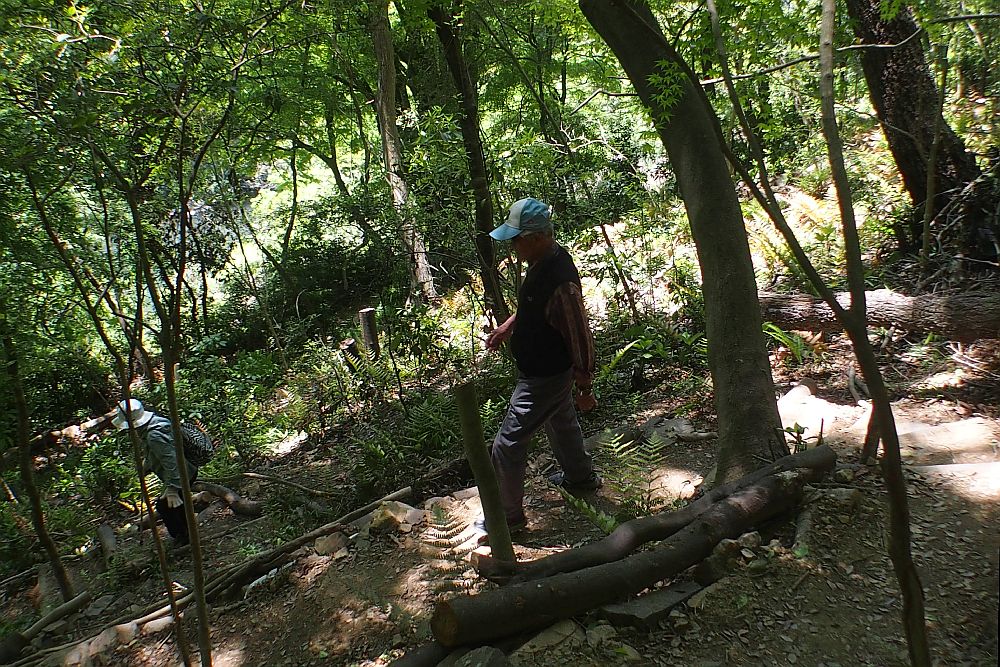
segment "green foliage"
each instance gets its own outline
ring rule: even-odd
[[[556,487],[565,502],[590,521],[606,534],[612,533],[619,524],[619,520],[596,507],[583,498],[577,497],[569,493],[560,487]]]
[[[900,11],[904,6],[903,0],[880,0],[879,8],[881,20],[888,21],[892,21],[897,17]]]
[[[76,465],[75,486],[81,493],[91,493],[95,499],[116,499],[123,496],[138,496],[138,484],[131,446],[127,434],[123,433],[111,437],[99,438],[88,447]]]
[[[0,505],[0,576],[11,575],[21,571],[32,564],[36,554],[32,546],[36,541],[27,508],[23,504],[6,502]]]
[[[358,456],[351,457],[351,477],[366,496],[373,496],[394,488],[412,477],[412,471],[433,460],[442,460],[458,456],[463,449],[456,405],[450,392],[430,392],[407,398],[407,413],[394,410],[381,413],[361,426],[348,440],[348,452],[357,452]]]
[[[654,89],[653,99],[656,105],[657,121],[663,123],[669,122],[671,110],[684,94],[686,77],[683,68],[677,63],[670,61],[658,61],[655,72],[649,76],[648,84]]]
[[[660,436],[654,433],[647,438],[643,438],[633,441],[622,441],[620,437],[605,445],[600,451],[601,468],[605,480],[620,497],[619,520],[626,521],[658,512],[664,507],[664,503],[657,493],[655,473],[657,467],[662,461],[667,442]]]
[[[44,552],[41,548],[34,530],[27,502],[5,502],[0,505],[0,575],[9,575],[19,572],[44,559]],[[80,496],[73,494],[72,489],[58,496],[43,499],[43,512],[50,535],[56,540],[61,553],[67,554],[89,542],[96,525],[97,518],[89,508],[81,511]],[[5,481],[14,488],[18,488],[17,475],[9,475]],[[76,484],[81,491],[87,491]],[[90,508],[89,499],[86,507]]]
[[[214,457],[204,468],[204,474],[222,474],[232,463],[230,459],[235,454],[246,462],[258,456],[267,439],[263,437],[274,426],[285,422],[281,413],[273,410],[273,393],[282,377],[282,372],[271,353],[253,351],[235,355],[229,358],[207,354],[199,350],[192,353],[179,370],[176,383],[181,420],[199,419],[218,443],[219,449]],[[151,407],[161,414],[166,414],[165,386],[161,384],[151,388],[147,395],[138,395],[140,399],[149,401]]]
[[[671,322],[660,319],[651,319],[626,329],[623,335],[633,339],[627,345],[616,352],[610,364],[609,371],[624,358],[646,362],[702,367],[707,364],[707,340],[701,331],[688,331]]]
[[[792,453],[800,453],[809,448],[809,441],[812,439],[814,447],[821,445],[823,433],[819,433],[815,436],[805,437],[806,428],[797,423],[784,429],[785,439],[790,446]]]
[[[812,349],[809,347],[801,336],[793,332],[786,332],[776,325],[770,322],[763,322],[763,331],[768,338],[776,344],[783,347],[788,350],[796,364],[801,364],[808,356],[812,354]]]

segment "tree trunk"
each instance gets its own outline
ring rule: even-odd
[[[915,667],[930,667],[932,661],[927,637],[922,584],[911,553],[911,536],[906,483],[902,468],[898,437],[888,393],[868,335],[866,297],[860,243],[853,211],[853,200],[843,159],[842,146],[836,121],[833,79],[834,61],[835,10],[836,0],[822,0],[820,59],[823,130],[828,150],[831,170],[838,195],[852,305],[840,318],[854,346],[856,357],[869,388],[873,406],[873,418],[869,428],[877,427],[884,446],[882,465],[889,503],[889,555],[894,567],[902,596],[903,622],[911,664]]]
[[[388,0],[372,0],[370,5],[371,13],[371,28],[374,50],[378,66],[378,89],[375,101],[382,139],[385,174],[390,190],[394,207],[400,220],[403,242],[409,254],[413,279],[420,296],[426,300],[436,299],[438,295],[434,285],[423,237],[410,210],[409,189],[404,178],[402,146],[397,125],[395,57],[388,15]]]
[[[505,322],[510,313],[502,293],[496,265],[493,242],[488,233],[495,227],[493,204],[484,151],[481,139],[478,109],[478,92],[473,83],[460,38],[454,25],[456,16],[440,7],[433,6],[428,8],[428,15],[435,24],[438,37],[442,45],[447,63],[461,101],[460,126],[468,162],[475,205],[475,241],[487,308],[491,309],[496,323]]]
[[[28,408],[23,390],[14,343],[5,314],[0,314],[0,338],[2,342],[3,358],[11,385],[16,409],[16,448],[20,453],[20,464],[21,482],[30,501],[32,522],[37,536],[47,556],[60,589],[64,601],[68,601],[75,595],[67,572],[62,563],[56,546],[47,529],[40,493],[35,485],[31,449],[29,442],[30,429]]]
[[[918,333],[936,333],[954,341],[969,342],[982,338],[1000,338],[1000,295],[993,292],[970,292],[951,295],[933,295],[906,296],[887,289],[866,292],[868,323],[875,326],[900,328]],[[760,301],[763,318],[787,330],[824,331],[840,331],[844,328],[836,319],[831,309],[821,299],[801,294],[760,293]],[[850,304],[850,294],[840,293],[836,298],[846,309]]]
[[[560,619],[573,617],[594,608],[634,595],[660,581],[675,575],[707,557],[722,539],[736,537],[764,521],[796,505],[800,500],[807,475],[787,472],[767,477],[757,484],[718,502],[685,528],[655,548],[612,563],[481,593],[475,596],[463,596],[437,603],[430,625],[436,639],[447,647],[481,644],[502,637],[546,626]]]
[[[910,39],[919,29],[906,6],[900,8],[895,18],[886,21],[881,14],[884,3],[879,0],[846,0],[856,37],[865,44],[898,44],[908,39],[908,43],[896,48],[875,48],[862,50],[861,61],[871,100],[906,189],[915,208],[922,211],[927,198],[928,166],[936,128],[940,128],[939,147],[933,176],[938,194],[933,203],[933,211],[935,215],[954,198],[961,195],[965,186],[981,175],[973,154],[967,151],[963,142],[942,117],[939,96],[919,39]],[[988,220],[973,196],[963,212],[964,243],[976,245],[981,229],[989,230]],[[902,239],[907,246],[918,247],[920,236],[920,215],[915,215],[906,238]]]
[[[489,557],[473,554],[473,563],[480,575],[500,583],[519,583],[551,576],[558,573],[571,572],[619,560],[647,542],[666,539],[689,524],[719,501],[771,475],[794,469],[802,469],[811,481],[819,480],[834,467],[836,456],[829,446],[825,445],[798,454],[787,456],[736,481],[713,489],[682,509],[638,518],[620,525],[606,538],[579,548],[570,549],[532,561],[505,563]]]
[[[617,56],[644,104],[650,109],[659,135],[669,156],[685,204],[702,269],[709,357],[719,423],[720,446],[716,482],[721,483],[741,477],[759,466],[761,461],[770,461],[787,454],[787,448],[778,435],[780,423],[761,324],[755,279],[739,202],[709,109],[693,87],[689,68],[665,38],[647,5],[632,1],[580,0],[580,8]],[[651,82],[667,80],[668,90]],[[663,105],[667,96],[675,101],[670,107]]]

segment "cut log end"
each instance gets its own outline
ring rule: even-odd
[[[431,621],[432,632],[434,636],[440,643],[446,647],[451,648],[457,645],[457,641],[459,634],[459,623],[453,607],[449,601],[445,600],[437,603]]]

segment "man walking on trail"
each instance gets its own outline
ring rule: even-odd
[[[512,204],[507,220],[489,234],[496,240],[510,240],[518,259],[529,264],[519,293],[516,312],[489,335],[486,342],[487,349],[496,350],[509,339],[519,373],[508,410],[492,446],[491,458],[498,480],[503,507],[509,527],[513,530],[527,525],[523,507],[524,483],[530,438],[544,425],[553,452],[562,469],[548,479],[571,493],[597,489],[602,484],[583,445],[583,436],[574,405],[585,413],[597,406],[592,390],[595,359],[593,341],[583,301],[579,273],[568,252],[554,240],[550,207],[531,197]]]
[[[189,543],[189,533],[182,498],[179,462],[176,455],[171,420],[146,409],[139,400],[121,401],[111,423],[120,430],[129,429],[129,421],[143,440],[143,474],[154,473],[163,484],[163,492],[156,502],[156,510],[177,547]],[[192,483],[197,478],[198,468],[188,459],[186,463],[189,479]]]

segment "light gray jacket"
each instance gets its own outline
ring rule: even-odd
[[[176,488],[179,492],[181,485],[179,467],[174,446],[172,427],[170,420],[155,413],[151,420],[144,426],[145,438],[144,467],[145,471],[154,473],[164,485]],[[186,461],[188,472],[189,480],[194,480],[199,469],[192,462]]]

